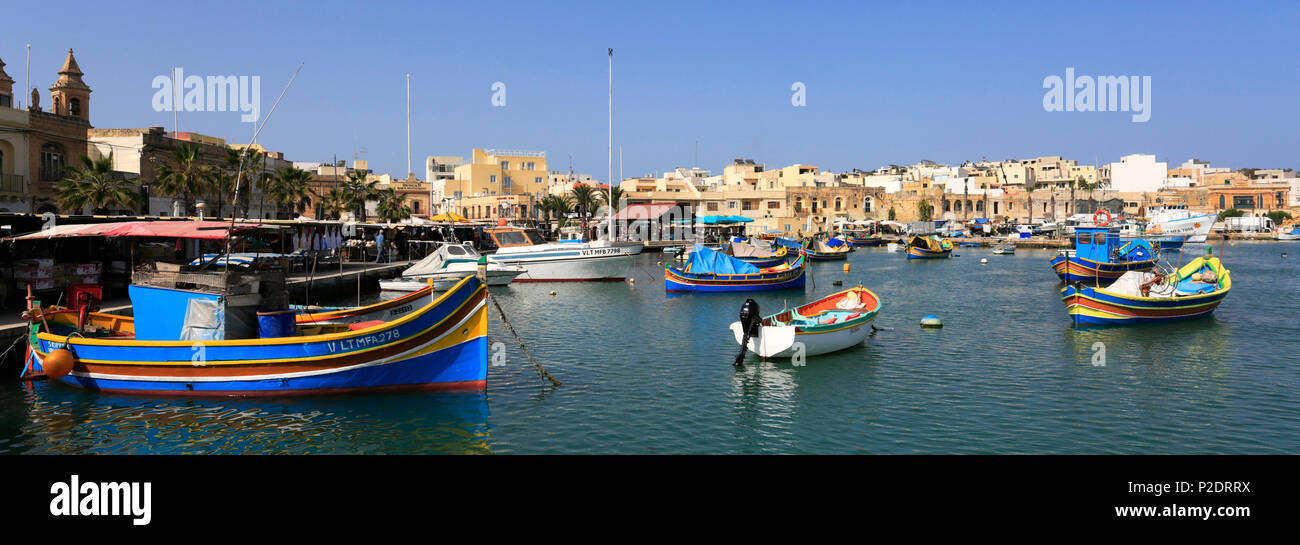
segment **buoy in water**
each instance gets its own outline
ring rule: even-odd
[[[849,263],[845,263],[843,267],[843,271],[846,273],[850,272],[850,270],[851,268]]]
[[[921,322],[921,326],[924,327],[940,328],[943,327],[942,321],[938,316],[932,315],[927,315],[922,318]]]
[[[982,264],[987,264],[988,262],[987,258],[982,258],[980,262]]]
[[[635,283],[635,279],[633,278],[629,278],[628,281],[629,283],[633,284]]]
[[[75,355],[69,350],[65,348],[59,348],[49,353],[42,361],[42,369],[49,378],[57,379],[65,376],[71,372],[76,361]]]
[[[553,290],[549,292],[549,295],[554,296],[556,295],[556,292],[557,291]]]
[[[842,281],[836,280],[837,281],[833,281],[833,286],[842,286]]]

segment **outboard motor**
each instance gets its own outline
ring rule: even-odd
[[[743,366],[743,362],[747,349],[748,341],[754,336],[759,335],[762,319],[760,309],[758,303],[752,299],[747,299],[740,309],[739,317],[743,332],[740,352],[732,365],[739,367]]]

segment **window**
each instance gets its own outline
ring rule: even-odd
[[[534,182],[536,184],[541,184],[542,182],[542,178],[540,177],[535,177]]]
[[[842,200],[840,197],[836,197],[835,200],[835,211],[839,211],[843,209]]]
[[[1100,233],[1094,233],[1093,242],[1095,245],[1102,246],[1106,245],[1106,237],[1105,233]]]
[[[735,201],[728,201],[727,206],[728,209],[735,209],[737,206],[737,202]]]
[[[44,181],[57,181],[63,178],[63,168],[65,164],[65,158],[63,148],[57,144],[51,143],[47,143],[41,147],[39,180]]]
[[[0,94],[0,107],[12,107],[12,98],[10,95]]]
[[[512,181],[512,180],[511,176],[504,176],[503,190],[507,190],[507,191],[511,189]]]
[[[706,210],[709,211],[718,211],[719,209],[718,203],[714,202],[708,202],[710,203],[706,203]]]
[[[420,208],[420,201],[413,201],[412,204],[412,210],[413,214],[419,214],[421,213]]]
[[[497,180],[497,179],[496,175],[490,175],[490,183],[495,184]]]
[[[1255,208],[1255,198],[1252,196],[1233,196],[1233,208]]]
[[[767,208],[770,210],[775,209],[779,209],[780,207],[780,202],[778,201],[769,201],[767,204]]]
[[[81,111],[80,104],[80,100],[76,98],[72,98],[69,103],[69,109],[70,115],[75,116],[80,116]]]
[[[503,170],[508,170],[509,168],[509,162],[507,161],[501,161],[500,164],[500,168]]]

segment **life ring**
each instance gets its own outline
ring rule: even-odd
[[[1102,209],[1095,212],[1093,218],[1095,224],[1099,226],[1108,226],[1111,220],[1111,214],[1106,210]],[[1099,217],[1104,215],[1105,219],[1104,221],[1100,220]]]

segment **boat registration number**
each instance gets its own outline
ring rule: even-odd
[[[402,314],[410,311],[413,309],[413,305],[406,305],[389,311],[389,316],[398,316]]]
[[[624,253],[622,250],[615,248],[609,248],[605,249],[592,249],[582,250],[580,255],[585,256],[612,255],[616,255]]]
[[[392,329],[387,331],[355,338],[328,342],[326,344],[327,349],[331,352],[336,352],[367,348],[397,340],[400,336],[400,332],[396,329]]]

